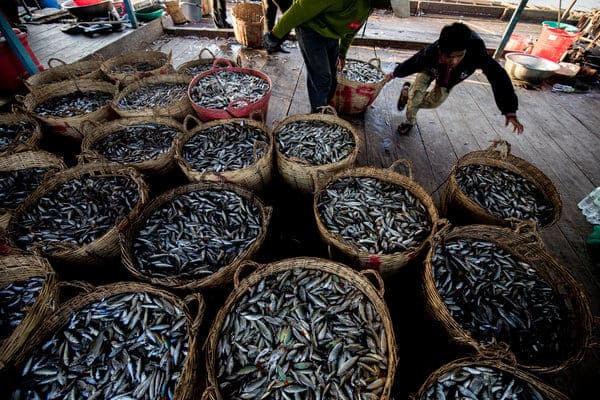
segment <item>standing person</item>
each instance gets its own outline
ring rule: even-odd
[[[262,0],[262,3],[265,16],[265,23],[267,31],[271,31],[274,27],[278,8],[283,14],[289,9],[292,4],[292,0]]]
[[[215,25],[219,28],[231,29],[232,25],[227,22],[227,15],[226,0],[212,0],[212,15]]]
[[[262,38],[263,45],[269,53],[282,51],[281,44],[288,33],[294,28],[307,71],[307,83],[311,112],[317,112],[318,108],[329,104],[334,96],[337,84],[337,71],[343,69],[347,52],[352,41],[375,7],[389,6],[389,0],[294,0],[291,6],[281,17],[270,32],[266,33]]]
[[[505,126],[511,124],[513,131],[519,134],[523,132],[523,126],[518,119],[516,113],[518,106],[518,100],[511,81],[505,70],[488,54],[483,40],[467,26],[461,23],[454,23],[443,28],[437,41],[421,50],[407,60],[398,64],[392,73],[387,76],[388,80],[417,73],[415,80],[411,87],[409,82],[404,83],[398,102],[398,110],[401,111],[406,106],[406,120],[398,128],[398,134],[403,135],[408,134],[416,122],[416,115],[420,108],[435,108],[445,101],[453,87],[467,78],[477,69],[481,69],[486,76],[491,85],[497,106],[505,117]],[[430,85],[435,80],[434,88],[427,92]]]

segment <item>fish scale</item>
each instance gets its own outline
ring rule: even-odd
[[[388,368],[387,338],[381,317],[367,297],[349,282],[338,276],[319,270],[293,269],[269,275],[247,290],[232,306],[224,321],[219,334],[216,367],[220,391],[224,398],[253,399],[286,399],[290,398],[315,399],[339,398],[362,399],[369,394],[382,395]]]
[[[260,128],[241,122],[225,123],[204,129],[198,132],[183,145],[182,154],[192,169],[202,172],[206,171],[215,172],[231,171],[246,168],[264,155],[269,143],[269,138]]]
[[[35,132],[35,126],[31,123],[26,121],[22,121],[17,123],[11,124],[0,124],[0,152],[6,151],[9,147],[26,142]]]
[[[221,70],[207,75],[198,80],[195,85],[191,89],[191,97],[192,101],[200,106],[211,109],[226,109],[233,101],[242,99],[250,103],[255,102],[263,98],[269,89],[269,83],[257,75],[242,72]],[[240,102],[237,107],[247,106],[246,102]]]
[[[330,232],[341,235],[345,241],[353,244],[362,251],[374,254],[389,254],[399,252],[418,247],[429,234],[431,230],[431,223],[426,209],[423,203],[407,189],[401,186],[368,177],[346,177],[337,180],[326,187],[321,193],[317,206],[320,218]]]
[[[117,105],[119,109],[126,110],[146,109],[164,106],[183,100],[186,96],[188,85],[184,83],[172,82],[164,82],[160,83],[145,85],[130,91],[120,99]]]
[[[382,71],[369,63],[358,60],[347,59],[341,74],[347,79],[351,81],[363,83],[380,83],[385,77]]]
[[[77,116],[94,112],[98,110],[107,104],[113,98],[113,94],[99,91],[89,91],[83,92],[77,91],[77,92],[51,98],[37,105],[33,111],[35,113],[42,116],[53,117],[60,117],[60,118]]]
[[[37,167],[7,171],[0,171],[0,208],[15,208],[19,206],[28,195],[36,189],[43,180],[46,174],[50,174],[59,170],[58,168],[44,167]]]
[[[23,365],[17,387],[12,394],[11,400],[24,399],[106,399],[118,397],[153,400],[172,398],[189,350],[186,316],[178,306],[165,299],[149,293],[126,293],[111,296],[88,305],[74,312],[67,324],[51,336]]]
[[[572,351],[573,339],[570,334],[567,313],[558,293],[527,263],[518,259],[491,242],[471,239],[457,239],[446,241],[438,245],[431,261],[436,288],[453,318],[476,340],[483,345],[488,345],[494,342],[506,342],[521,361],[542,363],[551,363]]]
[[[18,326],[25,316],[29,308],[36,300],[45,282],[43,277],[36,276],[31,277],[26,280],[13,282],[1,288],[0,289],[0,322],[0,342],[11,335],[14,329]]]

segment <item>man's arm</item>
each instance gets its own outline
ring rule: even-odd
[[[283,38],[293,29],[312,19],[330,7],[330,3],[328,1],[318,0],[296,0],[286,12],[281,17],[277,22],[272,31],[275,36],[280,39]]]
[[[429,67],[432,67],[437,59],[437,45],[435,43],[422,49],[407,60],[397,65],[392,74],[394,78],[403,77],[422,71]]]

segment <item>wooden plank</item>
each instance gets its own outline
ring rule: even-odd
[[[551,101],[558,102],[567,110],[568,110],[572,117],[587,128],[590,132],[600,138],[600,115],[598,112],[598,104],[600,101],[600,94],[595,91],[590,91],[589,93],[581,94],[553,93],[549,93],[548,97]]]

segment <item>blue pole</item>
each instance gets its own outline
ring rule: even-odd
[[[33,75],[39,72],[39,68],[33,60],[19,39],[13,31],[11,26],[4,14],[5,13],[0,12],[0,30],[15,54],[23,66],[30,75]]]
[[[128,16],[131,26],[134,29],[138,27],[138,23],[135,15],[133,6],[132,5],[131,0],[123,0]]]
[[[512,15],[508,25],[505,30],[502,38],[500,43],[493,56],[494,59],[498,59],[502,53],[522,13],[528,2],[528,0],[521,0],[519,5]]]

